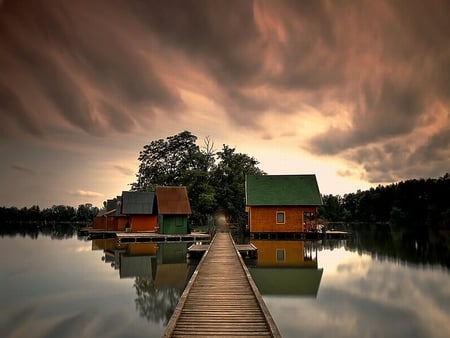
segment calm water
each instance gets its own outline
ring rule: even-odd
[[[54,239],[40,234],[36,239],[19,236],[7,236],[0,238],[0,300],[2,307],[0,319],[0,337],[160,337],[195,266],[187,264],[185,256],[188,243],[120,245],[108,240],[87,241],[76,238]],[[404,253],[383,255],[378,247],[366,250],[357,243],[331,242],[269,241],[253,241],[258,248],[259,260],[248,263],[251,272],[275,321],[284,337],[450,337],[450,271],[446,261],[440,262],[433,258],[431,263],[413,263],[423,260],[423,254],[413,254],[422,250],[421,244],[415,244]]]

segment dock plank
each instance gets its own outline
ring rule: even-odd
[[[229,233],[217,233],[198,266],[181,297],[177,307],[167,326],[164,337],[214,336],[227,337],[281,337],[277,327],[271,316],[234,243]]]

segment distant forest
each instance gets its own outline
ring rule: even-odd
[[[438,229],[450,229],[450,176],[448,173],[437,179],[413,179],[385,186],[379,186],[370,190],[347,194],[343,196],[323,195],[323,204],[319,209],[319,218],[331,222],[354,222],[377,223],[389,223],[393,228],[397,227],[400,229],[406,227],[412,228],[423,227]]]
[[[19,224],[21,223],[26,224],[34,224],[57,223],[69,222],[82,224],[91,222],[94,216],[98,215],[99,209],[89,204],[83,204],[76,208],[69,206],[59,205],[55,205],[50,208],[40,209],[40,207],[36,205],[29,208],[25,207],[21,208],[13,207],[0,207],[0,222],[4,224],[8,223]]]

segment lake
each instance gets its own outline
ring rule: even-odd
[[[403,237],[358,234],[349,241],[326,240],[310,242],[283,240],[252,240],[253,244],[258,247],[258,260],[248,261],[248,266],[283,337],[450,337],[450,272],[448,258],[448,247],[441,240],[430,243]],[[141,243],[129,245],[117,244],[115,240],[88,240],[69,235],[63,236],[24,233],[20,235],[3,235],[0,239],[0,301],[2,305],[0,320],[0,337],[160,337],[196,265],[185,260],[188,243]]]

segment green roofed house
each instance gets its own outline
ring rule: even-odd
[[[323,204],[315,175],[257,175],[259,176],[248,175],[245,182],[246,210],[248,213],[248,218],[249,228],[251,233],[297,233],[317,230],[317,215],[318,207]]]
[[[191,214],[191,210],[186,187],[182,186],[159,186],[155,189],[157,204],[159,233],[164,234],[188,234],[188,224],[187,219],[189,214]]]

